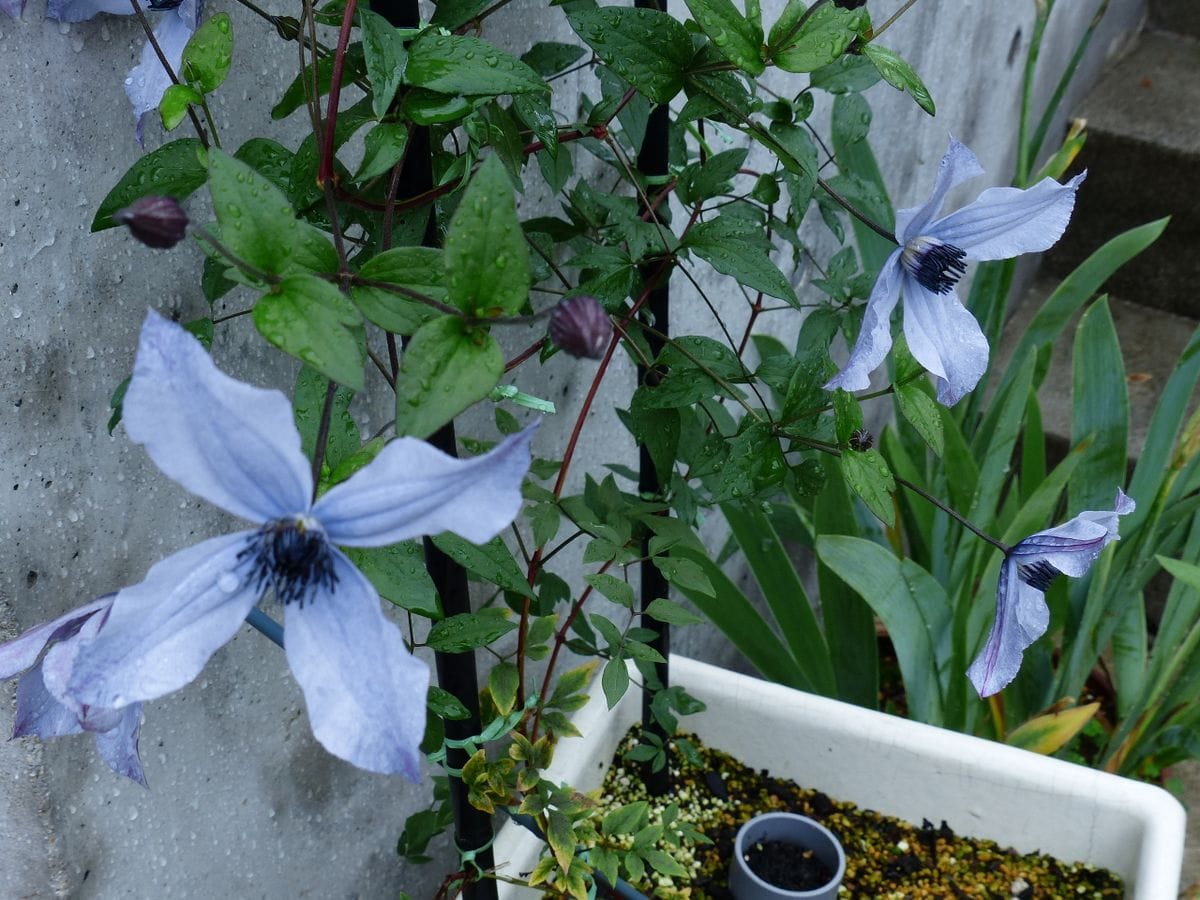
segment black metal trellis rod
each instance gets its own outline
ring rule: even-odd
[[[668,582],[649,556],[649,535],[643,542],[640,580],[641,624],[657,633],[650,645],[667,660],[670,650],[670,625],[652,619],[646,615],[646,609],[655,599],[667,597]],[[648,176],[662,176],[668,174],[670,115],[668,105],[655,106],[650,115],[637,162],[640,172]],[[651,292],[647,304],[657,333],[647,333],[651,360],[663,349],[669,330],[669,270]],[[644,441],[639,450],[639,492],[643,495],[660,495],[663,489],[651,456]],[[669,765],[656,772],[647,762],[643,774],[647,790],[653,795],[665,795],[669,789]],[[669,736],[657,722],[652,711],[653,692],[647,689],[643,694],[642,723],[644,731],[655,735],[665,743]],[[638,372],[639,384],[653,386],[661,380],[661,372],[639,365]],[[654,666],[656,676],[663,690],[669,686],[669,663],[665,661]],[[636,7],[666,11],[666,0],[635,0]],[[651,277],[657,266],[646,266],[642,268],[643,277]]]
[[[440,687],[454,695],[469,711],[466,719],[445,721],[445,736],[453,740],[464,740],[481,732],[477,668],[473,650],[462,653],[435,652],[435,666]],[[495,866],[491,845],[494,835],[491,816],[470,805],[462,778],[450,775],[449,782],[456,846],[461,852],[473,854],[473,863],[485,872]],[[441,599],[443,611],[447,616],[471,612],[467,572],[445,554],[427,536],[423,543],[427,570]],[[413,128],[398,181],[398,199],[410,198],[427,193],[433,186],[430,134],[428,127]],[[417,0],[375,0],[371,8],[397,28],[417,27],[421,21]],[[462,889],[462,900],[497,900],[496,880],[485,878],[480,880],[467,880]],[[452,456],[457,456],[454,423],[450,421],[430,438],[430,443]],[[422,242],[425,246],[437,246],[438,234],[432,204],[428,211]],[[469,759],[467,751],[448,747],[446,761],[452,769],[461,769]]]

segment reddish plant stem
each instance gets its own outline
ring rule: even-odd
[[[543,345],[544,341],[540,338],[511,360],[505,364],[505,370],[506,373],[516,368],[537,353]]]
[[[347,0],[334,57],[328,98],[324,141],[322,147],[319,171],[317,181],[320,186],[336,182],[333,164],[335,136],[340,90],[344,72],[345,59],[358,0]]]

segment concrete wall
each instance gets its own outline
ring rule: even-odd
[[[22,22],[0,19],[0,152],[5,174],[0,196],[0,425],[0,533],[5,541],[0,577],[0,636],[11,636],[103,592],[137,581],[157,558],[234,524],[160,475],[120,431],[107,435],[108,395],[129,370],[138,326],[148,305],[190,317],[206,312],[197,284],[200,254],[187,246],[165,255],[133,244],[118,232],[90,235],[86,227],[100,199],[138,156],[121,82],[143,43],[135,21],[112,17],[66,27],[42,19],[42,0],[32,0]],[[404,816],[428,803],[429,787],[363,773],[326,754],[311,738],[300,695],[279,652],[247,629],[217,655],[194,685],[147,706],[141,745],[150,791],[114,776],[97,760],[88,737],[0,744],[0,896],[393,897],[402,888],[418,898],[430,897],[450,858],[443,840],[432,866],[407,870],[392,853]],[[970,0],[922,0],[886,36],[923,75],[940,108],[934,121],[885,84],[871,90],[877,152],[899,206],[922,200],[950,133],[977,150],[994,184],[1010,173],[1020,70],[1034,5]],[[215,113],[229,147],[251,137],[294,68],[295,52],[233,3],[212,3],[233,14],[237,41],[233,76],[219,94]],[[560,403],[561,415],[541,430],[540,447],[559,448],[595,369],[558,357],[540,373],[522,373],[523,387]],[[214,351],[223,368],[255,382],[288,386],[295,368],[250,334],[243,321],[221,331]],[[528,0],[517,0],[488,26],[487,36],[520,53],[535,39],[573,40],[560,13]],[[633,453],[607,403],[599,403],[584,438],[577,473]],[[1111,50],[1140,19],[1139,0],[1117,0],[1072,93],[1079,96]],[[1042,57],[1064,61],[1093,4],[1060,4]],[[680,289],[675,314],[680,328],[713,329],[698,299]],[[742,314],[728,282],[709,277],[703,282],[737,328]],[[678,635],[678,644],[711,657],[729,660],[718,639],[695,631]],[[12,687],[2,687],[0,730],[11,728]],[[899,7],[899,0],[871,0],[877,22]],[[558,105],[569,111],[577,86],[562,84]],[[628,385],[632,370],[622,362],[609,378]],[[298,138],[299,117],[283,129],[285,144]],[[156,125],[147,125],[147,148],[163,140]],[[487,415],[467,416],[463,431],[480,428]],[[782,318],[769,327],[791,334],[796,321]],[[765,3],[768,22],[781,4]],[[235,294],[226,308],[247,304]]]

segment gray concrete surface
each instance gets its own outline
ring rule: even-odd
[[[1076,215],[1067,237],[1046,256],[1046,268],[1065,274],[1109,238],[1124,230],[1167,215],[1172,219],[1160,240],[1112,277],[1107,288],[1132,301],[1200,319],[1200,301],[1194,288],[1200,278],[1200,212],[1193,201],[1200,192],[1200,40],[1173,34],[1146,31],[1129,54],[1109,70],[1079,107],[1077,113],[1088,121],[1088,138],[1075,167],[1089,169],[1089,178],[1079,196]]]
[[[5,554],[0,576],[0,625],[7,636],[140,577],[154,560],[231,524],[158,474],[121,432],[105,433],[110,391],[128,372],[138,325],[148,305],[190,317],[206,310],[197,285],[199,253],[186,247],[166,255],[132,245],[120,234],[89,235],[86,223],[111,184],[138,158],[121,81],[142,47],[136,23],[122,17],[64,26],[42,20],[42,0],[32,0],[21,22],[0,19],[0,82],[5,122],[0,134],[6,173],[0,197],[0,313],[7,326],[0,334],[0,481],[7,498],[0,515]],[[299,694],[279,653],[248,630],[219,652],[193,686],[147,706],[141,741],[150,791],[120,780],[97,761],[89,738],[0,744],[0,897],[395,897],[399,889],[427,898],[451,860],[445,841],[437,843],[431,867],[405,868],[392,852],[404,816],[426,804],[430,788],[359,772],[324,753],[311,737]],[[914,63],[938,102],[940,117],[931,121],[906,97],[882,84],[871,91],[878,156],[900,206],[923,199],[951,132],[977,150],[993,184],[1008,180],[1021,61],[1031,28],[1032,4],[998,4],[982,0],[924,0],[885,39]],[[262,130],[278,136],[265,114],[294,67],[295,53],[234,4],[217,1],[208,8],[232,13],[237,41],[233,77],[218,95],[215,112],[229,147]],[[541,447],[559,447],[593,371],[559,358],[520,385],[560,403],[560,416],[541,431]],[[288,385],[294,369],[239,325],[222,331],[214,351],[224,368],[255,382]],[[520,53],[536,39],[571,40],[560,13],[528,0],[517,0],[487,27],[487,36]],[[633,453],[605,395],[588,424],[576,474]],[[1124,40],[1142,14],[1138,0],[1117,0],[1071,95],[1080,98],[1109,50]],[[1091,10],[1060,3],[1042,58],[1064,61]],[[715,329],[698,297],[680,289],[676,318],[680,328]],[[743,303],[729,283],[699,274],[737,329]],[[680,642],[698,655],[725,658],[720,639],[694,631]],[[11,725],[12,687],[4,686],[0,731]],[[571,110],[578,81],[561,84],[560,109]],[[784,336],[795,332],[795,317],[766,323]],[[463,431],[482,430],[487,413],[466,416]],[[871,8],[880,21],[900,4],[877,0]],[[632,369],[622,361],[609,380],[629,384]],[[368,405],[359,412],[378,427],[387,415]],[[1058,76],[1051,65],[1039,85],[1044,98]],[[285,126],[283,141],[296,143],[300,117]],[[147,125],[147,148],[163,140],[155,124]],[[225,309],[241,308],[247,297],[234,294]],[[965,199],[984,186],[982,181],[959,192]],[[769,22],[782,4],[764,4]],[[802,82],[775,77],[776,88]]]

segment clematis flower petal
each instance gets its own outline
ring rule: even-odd
[[[892,345],[890,317],[899,299],[903,277],[899,261],[902,250],[898,249],[888,257],[872,290],[857,340],[848,360],[839,373],[823,387],[827,390],[842,389],[850,391],[865,390],[870,386],[870,375],[882,362]]]
[[[71,23],[88,20],[100,13],[119,15],[132,15],[133,9],[129,0],[47,0],[46,17],[57,21]]]
[[[987,697],[998,692],[1015,678],[1019,670],[1024,651],[1044,633],[1048,624],[1049,614],[1042,592],[1021,581],[1017,571],[1018,563],[1011,559],[1006,559],[1001,569],[998,587],[996,616],[983,650],[967,670],[967,675],[981,697]]]
[[[64,640],[77,632],[84,622],[96,612],[110,605],[114,595],[108,594],[63,615],[56,619],[29,629],[15,639],[0,646],[0,680],[5,680],[33,667],[47,644]]]
[[[911,353],[935,378],[938,402],[950,407],[974,388],[986,370],[989,350],[987,342],[975,318],[962,304],[954,292],[935,294],[911,277],[904,275],[905,302],[903,328]]]
[[[968,669],[967,675],[982,698],[1002,690],[1018,673],[1024,650],[1045,633],[1050,617],[1042,589],[1056,573],[1077,577],[1086,574],[1105,545],[1119,539],[1118,519],[1134,510],[1135,503],[1118,488],[1113,511],[1085,511],[1064,524],[1035,534],[1019,542],[1004,559],[998,584],[996,616],[983,649]]]
[[[386,774],[401,773],[415,782],[420,776],[420,744],[424,731],[429,668],[409,653],[399,629],[382,615],[379,598],[371,584],[341,552],[333,550],[337,590],[321,592],[302,605],[290,603],[285,617],[285,648],[291,668],[303,691],[313,733],[329,752],[363,769]]]
[[[80,733],[84,730],[78,718],[72,710],[58,702],[45,685],[40,667],[34,667],[20,677],[17,689],[17,705],[12,738],[33,735],[43,738],[48,738]]]
[[[1074,205],[1077,188],[1087,175],[1082,172],[1064,185],[1047,178],[1027,190],[1008,187],[991,188],[982,192],[975,201],[937,221],[929,230],[929,234],[965,250],[967,259],[978,260],[1006,259],[1027,253],[1046,250],[1058,241],[1068,224]]]
[[[291,406],[282,393],[245,384],[222,373],[196,339],[177,325],[150,310],[143,324],[133,375],[124,400],[124,426],[131,439],[143,445],[158,468],[185,488],[234,514],[258,524],[288,512],[303,512],[309,505],[312,489],[311,470],[301,451],[300,438],[293,421]]]
[[[926,227],[942,207],[946,194],[955,187],[984,173],[983,169],[974,153],[964,144],[951,138],[946,152],[940,162],[932,193],[927,201],[920,206],[896,211],[896,235],[901,245],[925,231]]]
[[[404,437],[389,444],[372,462],[343,483],[332,488],[315,503],[311,514],[321,522],[332,543],[353,546],[384,546],[416,536],[451,531],[475,543],[486,542],[510,524],[522,505],[521,484],[530,462],[529,445],[537,424],[510,437],[485,455],[467,459],[453,458],[423,441]]]
[[[136,122],[135,136],[140,145],[143,141],[145,117],[157,108],[163,95],[171,82],[152,46],[147,42],[143,48],[139,64],[130,71],[125,81],[125,91],[132,105]],[[185,0],[179,7],[165,13],[153,30],[156,40],[174,71],[178,72],[181,63],[183,50],[198,25],[198,0]]]
[[[138,746],[141,718],[141,703],[135,703],[121,709],[119,721],[110,729],[96,733],[96,744],[99,754],[113,772],[129,778],[144,787],[148,787],[140,760]]]
[[[25,0],[0,0],[0,11],[6,14],[11,18],[15,20],[20,18],[23,12]]]
[[[152,566],[143,582],[118,592],[107,621],[95,639],[80,644],[66,689],[79,703],[106,708],[117,708],[164,695],[189,683],[200,671],[211,655],[235,634],[260,592],[246,575],[241,560],[254,532],[245,531],[210,539],[169,556]]]

